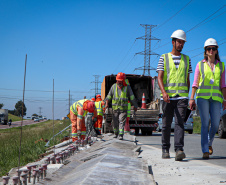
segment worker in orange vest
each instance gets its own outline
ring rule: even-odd
[[[99,136],[100,135],[101,135],[102,124],[103,118],[103,108],[105,103],[102,101],[101,95],[97,94],[99,95],[96,95],[96,99],[95,106],[97,114],[96,117],[97,119],[94,126]]]
[[[72,142],[76,141],[78,138],[83,139],[85,139],[86,133],[85,120],[85,116],[87,113],[88,112],[93,113],[95,110],[95,106],[94,102],[91,101],[86,99],[81,99],[83,100],[80,100],[71,105],[70,110],[70,119],[72,123]]]

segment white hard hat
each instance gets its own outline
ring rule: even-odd
[[[217,41],[215,39],[211,38],[210,38],[206,40],[204,44],[204,48],[208,46],[212,46],[211,45],[219,47],[218,46]]]
[[[182,30],[176,30],[176,32],[175,30],[171,36],[171,38],[175,38],[183,40],[186,42],[186,33]]]

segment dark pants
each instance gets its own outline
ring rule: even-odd
[[[174,116],[175,121],[174,136],[174,148],[176,152],[178,149],[183,151],[184,143],[184,119],[185,117],[188,104],[188,99],[181,99],[177,100],[170,100],[170,103],[167,103],[161,100],[163,113],[162,122],[162,149],[168,149],[171,147],[170,146],[171,124]]]

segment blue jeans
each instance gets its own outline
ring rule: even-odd
[[[198,106],[201,119],[201,143],[202,151],[203,153],[208,152],[209,152],[209,146],[212,146],[212,143],[214,139],[214,137],[218,129],[220,120],[221,104],[219,101],[216,101],[211,98],[209,99],[197,98],[197,104]],[[209,115],[211,119],[211,125],[209,130],[209,128]]]

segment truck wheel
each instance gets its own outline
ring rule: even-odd
[[[135,130],[135,135],[139,135],[139,128],[136,127]]]
[[[189,134],[193,134],[193,130],[189,130],[188,132]]]
[[[144,135],[144,137],[147,133],[146,128],[142,128],[141,131],[142,135]]]
[[[151,131],[147,131],[147,135],[151,136],[153,132],[152,129]]]
[[[218,130],[218,134],[220,138],[226,138],[226,132],[224,132],[223,123],[223,122],[221,119],[220,122]]]
[[[7,120],[4,120],[4,125],[7,125]]]

